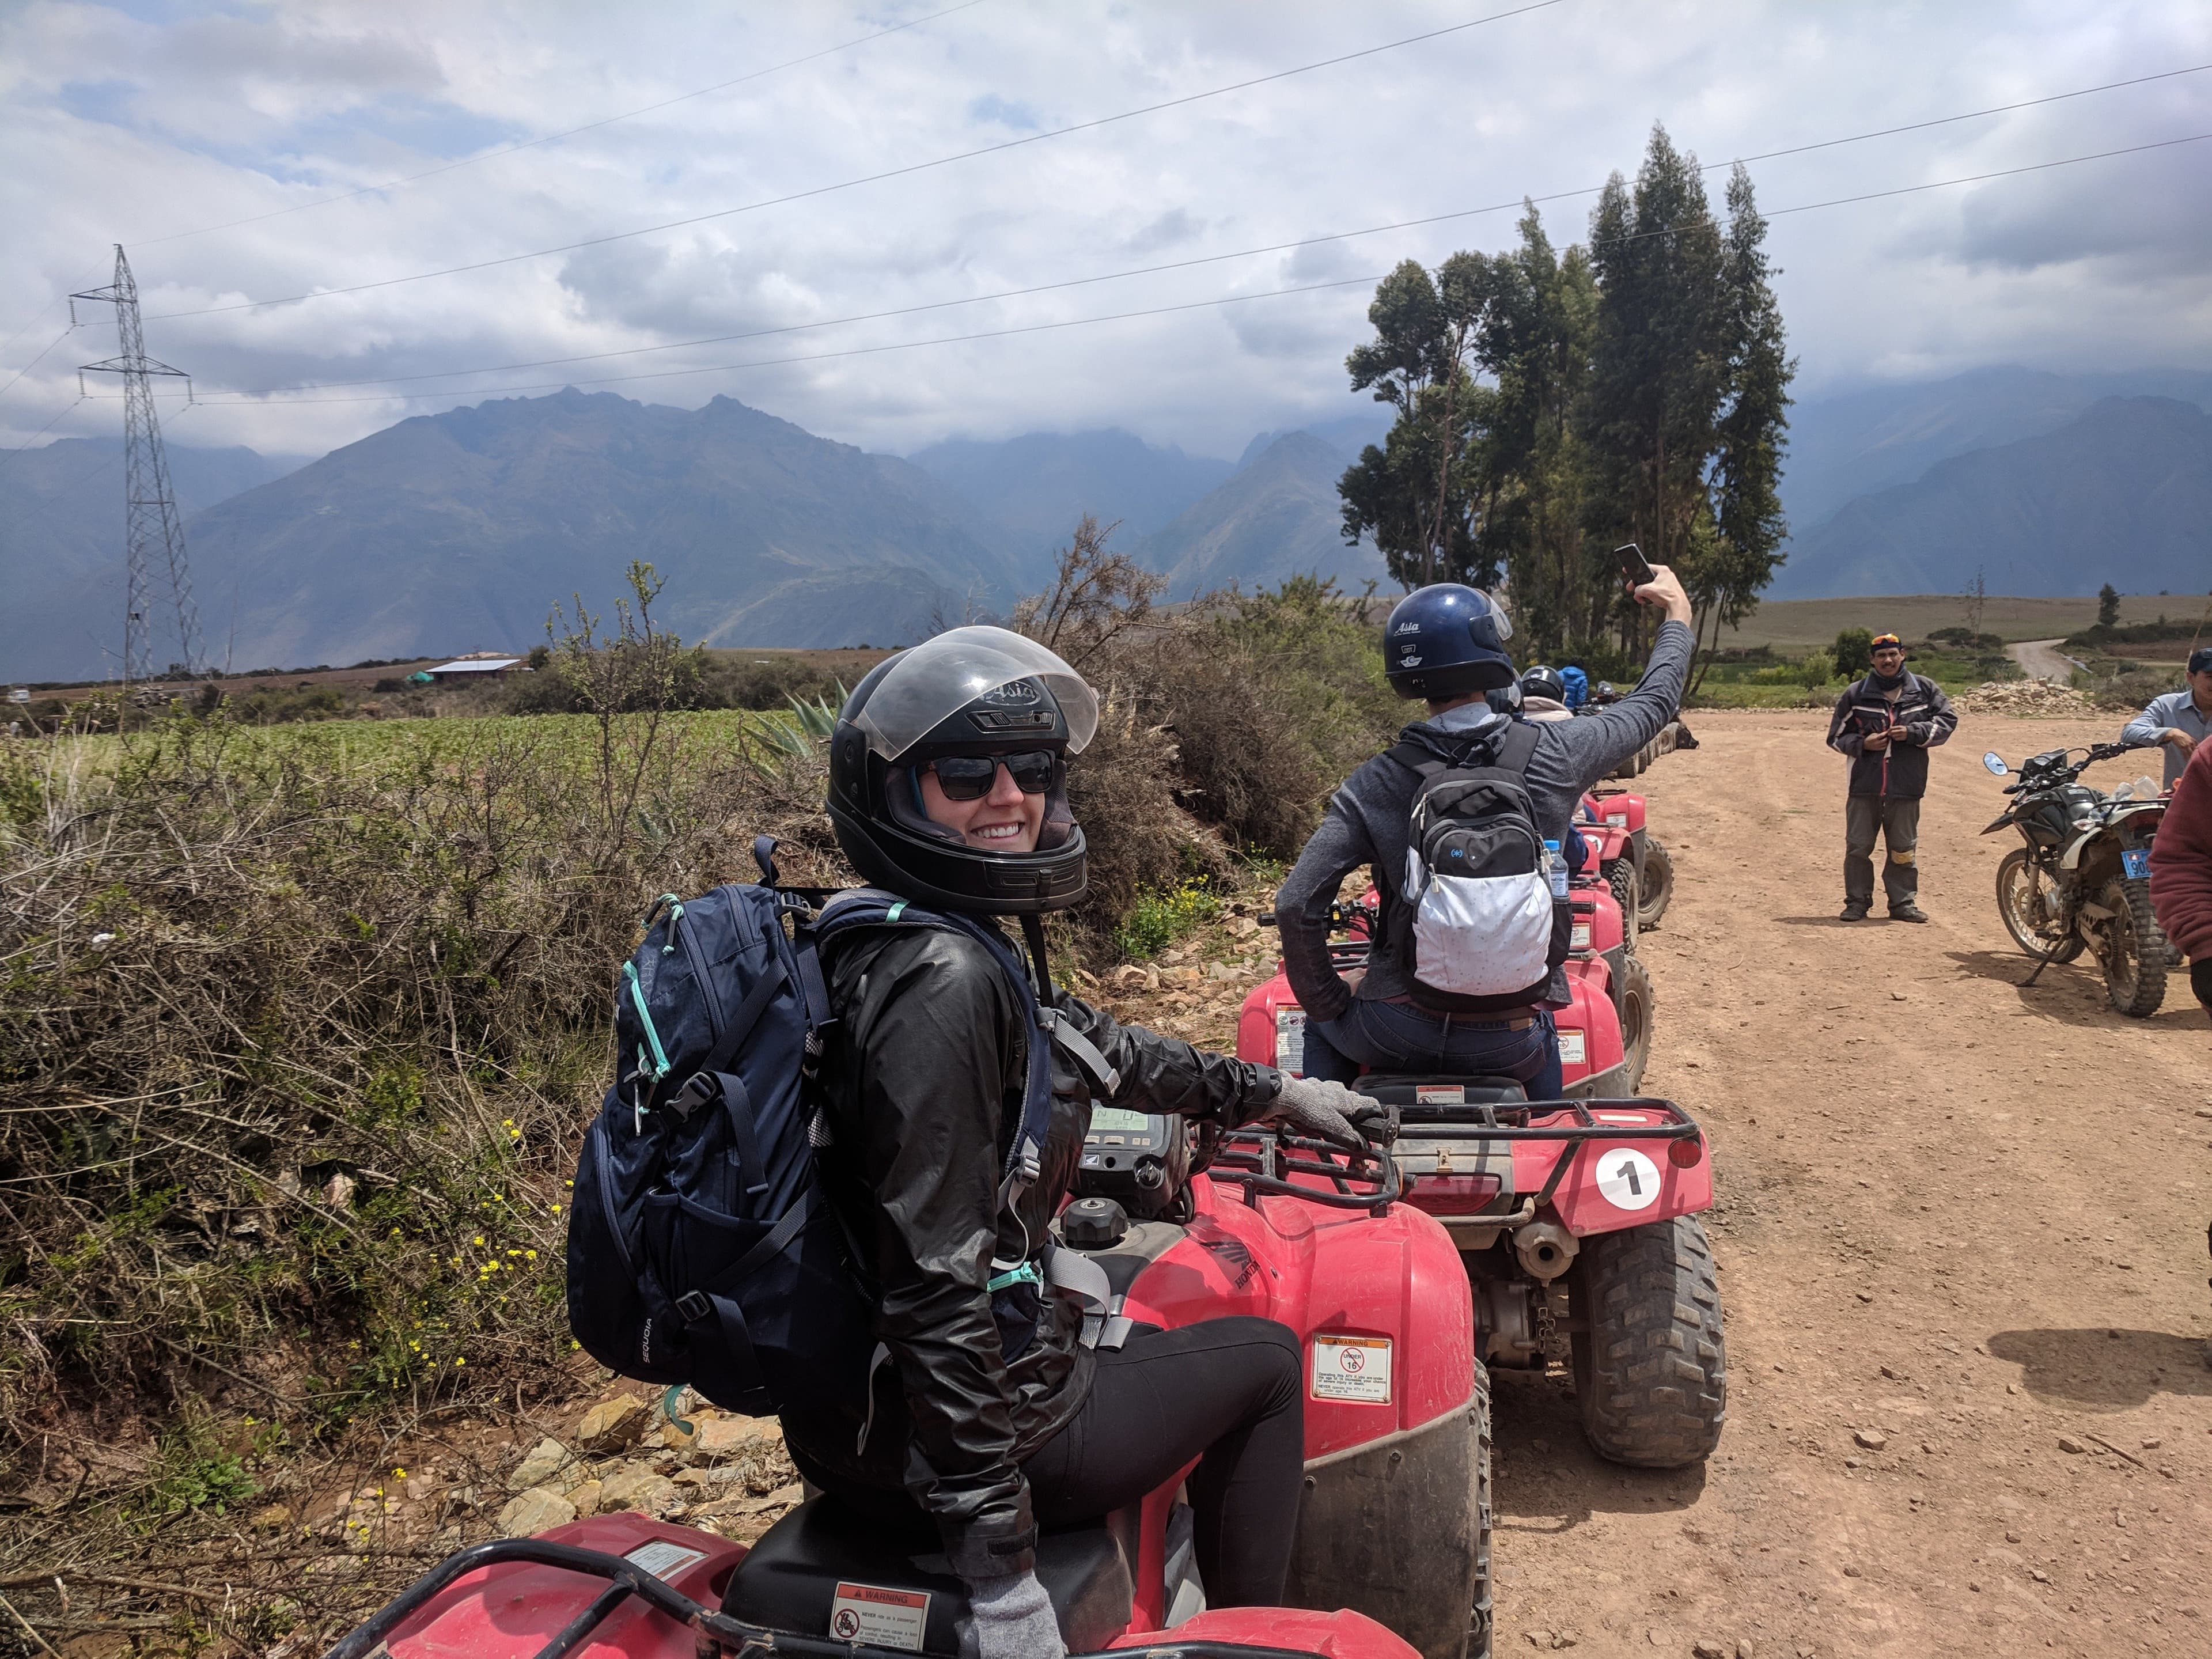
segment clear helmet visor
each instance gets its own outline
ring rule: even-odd
[[[895,761],[946,720],[975,700],[1003,686],[1025,679],[1041,682],[1057,702],[1068,730],[1067,752],[1077,753],[1087,746],[1097,729],[1098,705],[1094,691],[1062,659],[1042,645],[1005,629],[973,624],[948,631],[908,649],[892,659],[854,722],[866,736],[870,750],[885,761]]]
[[[1471,635],[1477,644],[1500,650],[1512,636],[1513,631],[1510,618],[1504,608],[1486,592],[1479,589],[1470,589],[1472,599],[1468,624]]]

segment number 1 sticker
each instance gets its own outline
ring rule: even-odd
[[[1635,1212],[1650,1206],[1659,1197],[1660,1176],[1656,1165],[1645,1155],[1629,1148],[1615,1147],[1603,1152],[1598,1161],[1598,1187],[1601,1195],[1619,1210]]]

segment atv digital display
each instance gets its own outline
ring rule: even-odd
[[[1091,1114],[1091,1127],[1093,1133],[1109,1131],[1145,1133],[1152,1124],[1146,1114],[1128,1109],[1100,1106],[1094,1107]]]

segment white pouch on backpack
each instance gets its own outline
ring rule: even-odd
[[[1412,933],[1414,975],[1422,985],[1454,995],[1487,996],[1510,994],[1547,977],[1554,924],[1553,895],[1544,871],[1469,878],[1425,871],[1418,848],[1409,848],[1403,897],[1413,907]]]

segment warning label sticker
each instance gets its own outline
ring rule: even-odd
[[[628,1553],[623,1559],[665,1581],[686,1567],[705,1558],[706,1552],[666,1540],[655,1540],[644,1544]]]
[[[1560,1029],[1557,1033],[1562,1064],[1575,1065],[1587,1064],[1585,1033],[1579,1030]]]
[[[1660,1175],[1655,1162],[1642,1153],[1626,1147],[1616,1147],[1605,1152],[1598,1159],[1598,1188],[1601,1195],[1616,1208],[1634,1212],[1656,1203],[1660,1193]]]
[[[1317,1400],[1388,1404],[1391,1398],[1392,1346],[1388,1338],[1347,1335],[1320,1334],[1315,1338],[1311,1394]]]
[[[840,1582],[836,1587],[830,1624],[830,1634],[837,1639],[917,1651],[922,1650],[930,1596],[927,1593]]]

